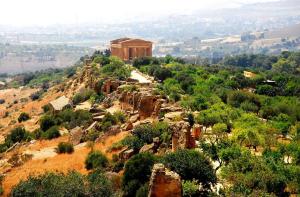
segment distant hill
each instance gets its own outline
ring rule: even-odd
[[[300,37],[300,24],[296,24],[298,25],[293,25],[286,27],[278,29],[265,32],[265,38],[269,39],[278,38],[296,37]]]

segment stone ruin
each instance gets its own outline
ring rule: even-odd
[[[198,124],[195,124],[192,128],[192,133],[191,134],[195,140],[199,140],[201,136],[202,132],[203,126]]]
[[[150,182],[148,197],[182,197],[182,189],[181,180],[180,176],[176,173],[168,169],[162,164],[154,164],[151,175]]]
[[[191,128],[188,122],[182,121],[178,121],[180,122],[175,122],[170,125],[172,132],[172,150],[173,152],[179,149],[188,149],[195,148],[196,144],[195,139],[192,134],[191,132]]]
[[[149,117],[154,117],[158,116],[161,106],[161,104],[166,101],[163,99],[158,95],[154,95],[151,89],[147,88],[149,89],[140,89],[140,91],[135,91],[131,92],[123,91],[119,90],[119,100],[121,105],[121,109],[128,112],[133,113],[137,112],[139,115],[139,120],[143,120]]]
[[[101,88],[101,92],[105,94],[106,95],[108,95],[113,92],[116,91],[121,84],[121,81],[114,79],[109,79],[105,80]]]

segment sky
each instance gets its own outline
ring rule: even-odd
[[[216,9],[237,7],[243,4],[271,1],[277,1],[275,0],[0,0],[0,24],[5,25],[19,26],[38,25],[67,24],[73,24],[90,22],[91,23],[114,23],[145,19],[150,19],[154,17],[164,16],[174,14],[187,14],[194,11],[204,9]]]

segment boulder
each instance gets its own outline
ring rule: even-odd
[[[128,123],[124,124],[124,127],[123,127],[125,131],[128,131],[133,129],[133,125],[132,122],[128,121],[130,122],[126,122]]]
[[[70,136],[69,140],[71,144],[72,143],[74,145],[78,145],[80,143],[84,133],[82,129],[83,128],[76,126],[78,127],[73,128],[70,132]]]
[[[119,153],[119,158],[122,160],[127,160],[134,155],[134,150],[132,149],[127,149]]]
[[[153,153],[155,152],[155,144],[153,143],[151,144],[147,144],[142,147],[139,152],[140,153],[146,152]]]
[[[150,180],[149,190],[148,197],[182,197],[182,189],[181,180],[180,176],[176,173],[168,169],[162,164],[154,164]]]
[[[139,114],[138,114],[131,116],[129,120],[129,121],[133,123],[137,122],[139,118]]]

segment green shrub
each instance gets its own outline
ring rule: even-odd
[[[88,186],[86,194],[88,194],[85,196],[102,197],[109,197],[114,196],[113,185],[111,181],[106,177],[100,169],[92,171],[87,177],[88,185]]]
[[[45,91],[41,90],[39,91],[38,91],[30,95],[30,98],[34,101],[40,99],[42,95],[44,92]]]
[[[40,127],[42,131],[46,131],[52,127],[56,125],[56,121],[54,117],[51,115],[47,115],[43,116],[40,120]]]
[[[122,182],[122,187],[124,192],[124,196],[134,196],[136,195],[136,191],[147,182],[148,182],[151,175],[152,168],[156,160],[156,159],[152,154],[148,153],[141,153],[134,156],[128,160],[125,166],[124,174]]]
[[[117,122],[124,123],[125,123],[126,119],[126,115],[121,111],[116,111],[118,112],[114,112],[113,114],[115,117],[117,121]]]
[[[113,167],[112,171],[114,172],[118,172],[117,173],[121,171],[124,167],[124,162],[122,161],[117,161],[113,166]]]
[[[118,150],[122,149],[125,145],[124,146],[123,141],[119,141],[114,143],[110,146],[109,150],[112,151]]]
[[[133,133],[134,137],[135,136],[144,143],[149,144],[153,142],[153,138],[158,137],[163,138],[165,139],[165,143],[169,143],[170,141],[170,137],[168,137],[170,133],[169,127],[167,123],[165,122],[158,122],[156,123],[150,124],[140,125],[134,128]]]
[[[80,103],[88,100],[91,96],[96,94],[94,90],[88,89],[84,89],[83,91],[74,95],[73,99],[71,100],[74,102],[72,103],[76,105]]]
[[[186,197],[199,196],[199,185],[196,180],[191,181],[187,180],[188,181],[183,180],[182,184],[183,192],[183,197]]]
[[[14,144],[18,142],[27,141],[32,139],[32,137],[30,133],[26,131],[24,127],[18,127],[12,130],[11,131],[9,135],[7,135],[3,146],[1,147],[3,148],[7,147],[8,148],[12,146]]]
[[[43,131],[41,129],[37,129],[33,131],[32,134],[34,139],[40,139],[42,136]]]
[[[50,106],[51,105],[47,104],[42,107],[42,108],[45,114],[46,113],[50,111]]]
[[[116,112],[115,114],[107,113],[105,115],[101,122],[99,123],[100,127],[100,130],[104,132],[108,131],[110,127],[119,123],[120,122],[125,122],[126,117],[125,116],[122,112]]]
[[[136,197],[148,197],[149,185],[149,183],[146,183],[138,189],[136,193]]]
[[[84,138],[83,141],[94,141],[100,136],[100,132],[96,130],[92,129],[93,130],[90,130]]]
[[[21,122],[26,121],[30,119],[30,117],[28,113],[23,112],[19,115],[18,120],[19,124]]]
[[[124,146],[128,146],[128,148],[135,150],[137,153],[138,151],[144,144],[144,142],[136,136],[128,136],[124,138],[121,142],[122,145]]]
[[[201,153],[197,151],[193,150],[192,150],[182,149],[184,150],[179,150],[173,153],[170,153],[165,156],[164,161],[165,165],[171,170],[176,172],[180,175],[182,179],[187,180],[195,180],[202,184],[204,190],[209,190],[211,183],[213,186],[216,182],[217,178],[213,168],[209,160]]]
[[[58,144],[57,151],[59,153],[68,153],[70,154],[74,152],[74,149],[73,144],[66,142],[61,142]]]
[[[87,176],[84,176],[77,172],[71,171],[66,174],[58,173],[47,173],[36,177],[30,176],[27,180],[19,182],[12,190],[11,193],[11,197],[38,196],[92,196],[111,197],[113,194],[113,189],[112,184],[102,172],[96,171],[93,172]]]
[[[60,136],[60,133],[57,126],[53,126],[46,131],[42,133],[42,138],[50,140],[56,138]]]
[[[108,160],[104,154],[103,154],[99,151],[93,151],[89,153],[85,161],[85,166],[87,170],[93,169],[104,168],[108,166]]]
[[[77,126],[88,126],[92,121],[92,116],[90,112],[86,110],[78,110],[74,112],[72,109],[67,109],[57,114],[56,118],[57,122],[61,124],[61,123],[64,124],[65,127],[69,129],[75,128]]]

